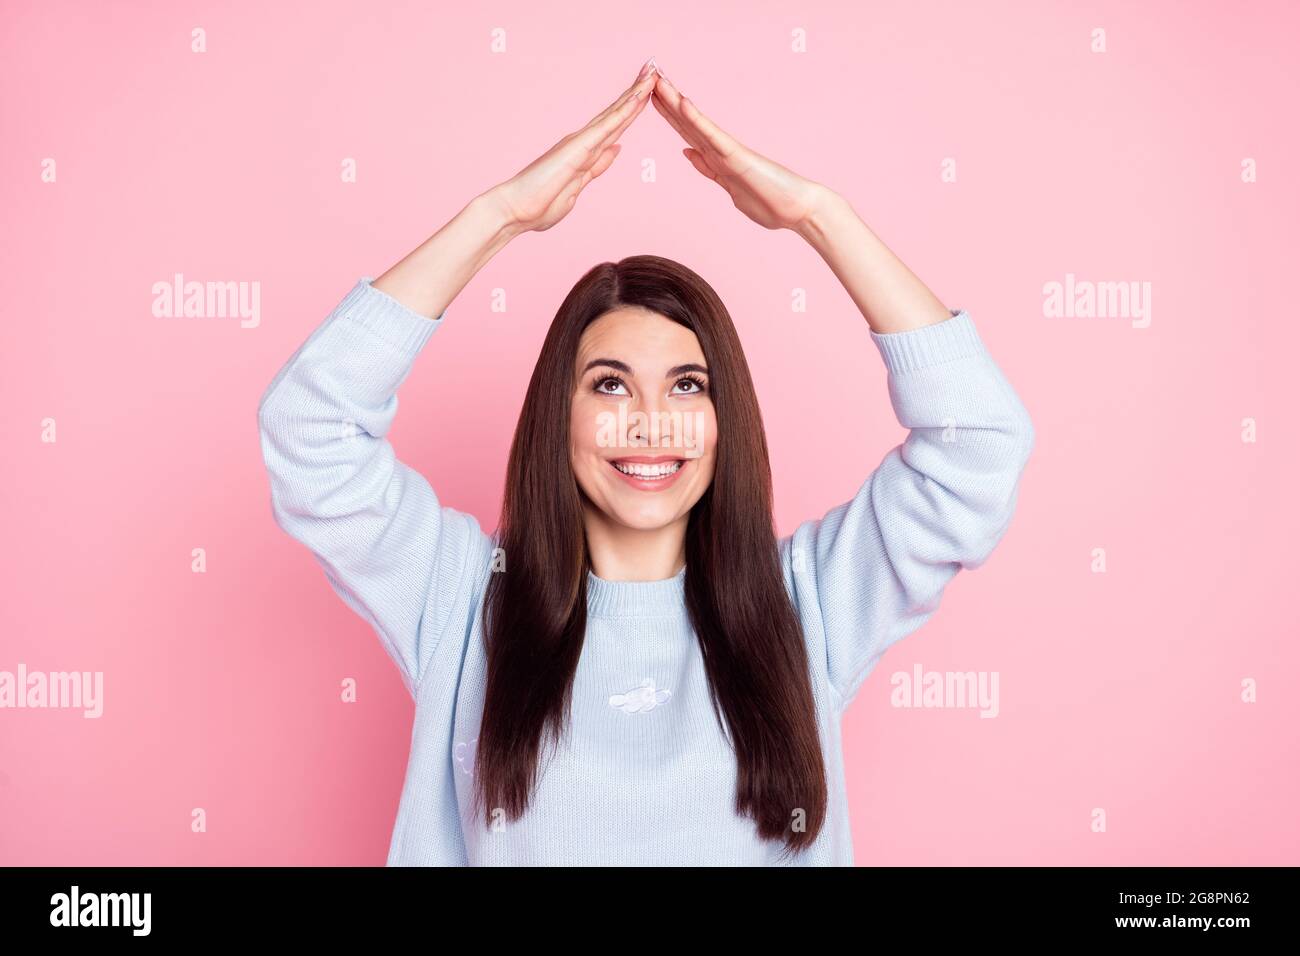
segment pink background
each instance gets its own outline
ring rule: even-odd
[[[1296,6],[1284,3],[576,4],[563,14],[535,4],[179,3],[8,3],[0,39],[3,345],[4,602],[0,605],[0,669],[104,671],[105,714],[95,721],[69,710],[0,710],[0,862],[8,864],[383,864],[405,769],[413,705],[373,632],[334,595],[310,554],[273,524],[254,408],[275,371],[361,275],[377,275],[483,190],[509,176],[616,97],[648,55],[718,123],[757,150],[836,189],[949,306],[966,308],[1034,418],[1038,439],[1009,534],[984,568],[957,576],[932,622],[886,654],[844,719],[858,864],[1300,864],[1300,717],[1295,586],[1298,325],[1290,299],[1297,252]],[[565,292],[592,263],[650,251],[690,264],[713,284],[736,317],[764,408],[782,533],[848,498],[903,432],[889,409],[884,372],[861,317],[823,262],[793,234],[760,230],[680,155],[681,141],[651,107],[623,137],[623,154],[556,229],[512,243],[465,288],[403,387],[393,443],[450,503],[495,528],[509,437],[544,330]],[[261,282],[261,324],[153,317],[151,285],[180,271],[189,279]],[[891,708],[889,676],[913,668],[999,673],[1001,714]],[[1070,272],[1082,279],[1152,282],[1152,322],[1044,318],[1042,286]],[[358,703],[339,702],[344,677],[359,682]],[[1092,28],[1106,29],[1108,52],[1090,53]],[[340,181],[343,158],[357,159],[358,183]],[[207,833],[190,832],[192,808],[207,810]],[[1258,681],[1258,703],[1240,701],[1242,679]],[[193,27],[207,30],[207,53],[190,52]],[[808,290],[808,312],[790,311],[793,288]],[[207,549],[207,573],[190,572],[194,547]],[[1258,162],[1258,183],[1240,181],[1244,157]],[[793,29],[807,30],[807,53],[790,52]],[[492,28],[505,28],[507,52],[491,53]],[[44,418],[57,420],[57,443],[39,440]],[[642,159],[657,160],[657,182],[640,181]],[[1108,572],[1090,571],[1095,547],[1106,548]],[[57,160],[57,183],[40,181],[44,158]],[[1258,421],[1258,443],[1240,440],[1246,417]],[[494,288],[506,289],[508,312],[490,311]],[[1092,808],[1106,810],[1107,832],[1091,832]],[[958,182],[940,181],[946,157],[957,161]]]

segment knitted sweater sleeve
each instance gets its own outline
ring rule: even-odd
[[[485,536],[474,517],[442,505],[425,478],[398,459],[387,436],[398,406],[396,391],[408,374],[415,358],[446,315],[429,320],[379,290],[363,277],[279,370],[261,398],[258,411],[261,449],[270,480],[271,511],[279,527],[313,552],[335,594],[372,626],[414,697],[440,636],[448,629],[454,610],[468,607],[463,594]]]
[[[820,640],[809,640],[809,647],[825,655],[825,671],[841,709],[847,706],[887,648],[925,623],[936,611],[945,586],[959,570],[980,568],[1006,532],[1015,508],[1020,478],[1034,444],[1034,430],[1028,412],[986,349],[968,312],[955,309],[947,320],[917,329],[884,334],[868,330],[887,367],[889,398],[898,421],[909,431],[904,441],[889,451],[852,498],[816,520],[806,521],[781,542],[782,563],[806,628],[814,627]]]

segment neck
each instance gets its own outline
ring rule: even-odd
[[[597,577],[612,581],[657,581],[674,577],[685,565],[685,537],[689,514],[664,527],[646,530],[630,528],[610,522],[606,516],[587,503],[584,508],[584,522],[587,545],[593,572]]]

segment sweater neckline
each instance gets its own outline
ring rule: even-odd
[[[655,580],[610,580],[599,577],[588,569],[587,578],[588,616],[599,617],[669,616],[682,612],[685,600],[685,564],[673,577]]]

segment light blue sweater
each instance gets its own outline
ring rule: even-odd
[[[259,421],[274,517],[282,529],[313,552],[341,600],[371,624],[416,702],[411,750],[387,865],[770,865],[780,845],[757,838],[751,820],[735,814],[736,764],[712,711],[703,662],[683,602],[685,569],[669,579],[637,583],[588,578],[589,623],[573,690],[571,731],[554,751],[543,748],[542,776],[525,817],[490,829],[466,815],[487,674],[480,612],[496,543],[473,516],[443,505],[424,477],[398,460],[387,435],[397,409],[396,391],[446,312],[431,321],[377,290],[363,277],[277,373],[260,402]],[[852,865],[853,853],[840,737],[842,713],[885,650],[928,620],[957,570],[981,566],[1007,530],[1034,435],[1028,412],[987,352],[968,313],[957,310],[944,322],[900,333],[870,335],[886,365],[891,406],[909,436],[886,454],[851,500],[804,524],[779,543],[785,581],[804,629],[828,778],[829,814],[816,844],[789,862],[793,865]]]

